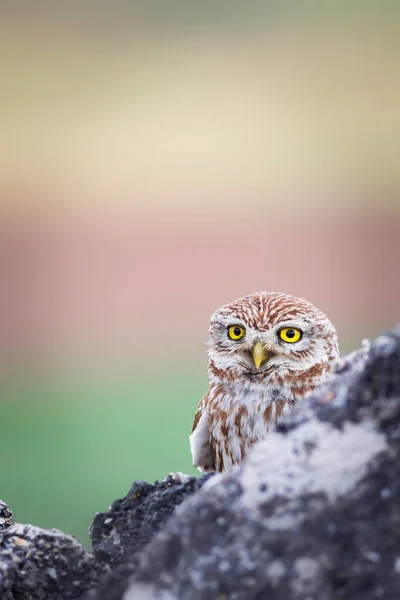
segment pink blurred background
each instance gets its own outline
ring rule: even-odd
[[[400,292],[398,272],[400,242],[397,222],[367,219],[352,220],[335,214],[326,222],[319,216],[293,218],[289,207],[280,219],[268,214],[268,202],[254,211],[259,217],[250,224],[247,219],[250,201],[243,199],[246,223],[232,223],[230,203],[224,196],[213,206],[228,216],[209,228],[176,210],[171,224],[153,214],[150,224],[133,216],[118,218],[89,213],[60,218],[31,215],[30,221],[9,219],[2,224],[7,227],[2,243],[1,345],[6,361],[26,359],[48,363],[68,357],[78,362],[115,354],[160,352],[175,348],[194,354],[203,352],[202,343],[207,335],[208,319],[214,308],[237,297],[260,289],[284,291],[306,297],[327,312],[337,326],[345,344],[357,344],[362,336],[373,335],[396,322]]]

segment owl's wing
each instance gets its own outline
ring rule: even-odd
[[[202,472],[209,472],[215,470],[215,463],[212,446],[210,441],[209,426],[209,417],[205,407],[204,400],[203,398],[195,414],[191,436],[189,437],[193,465]]]

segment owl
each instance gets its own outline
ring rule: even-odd
[[[329,371],[333,362],[339,355],[337,334],[333,325],[323,313],[306,300],[282,293],[258,292],[241,298],[220,308],[212,315],[207,345],[208,357],[209,389],[201,401],[195,415],[190,442],[193,463],[201,472],[218,471],[227,471],[242,460],[251,446],[266,437],[270,427],[277,424],[281,416],[287,412],[323,379]]]

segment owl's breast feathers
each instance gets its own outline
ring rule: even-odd
[[[221,386],[216,389],[212,384],[207,394],[196,412],[191,439],[192,456],[194,465],[201,470],[212,462],[216,471],[223,471],[228,470],[235,464],[241,462],[251,446],[265,437],[271,425],[275,425],[288,407],[295,403],[292,399],[273,398],[271,394],[261,393],[248,393],[245,400],[222,391]],[[207,465],[201,464],[200,458],[204,453],[206,447]],[[202,452],[199,452],[198,445],[200,441]],[[212,454],[213,460],[209,461]]]
[[[301,373],[286,376],[286,381],[279,381],[275,378],[275,385],[255,384],[244,390],[241,384],[232,385],[231,381],[214,380],[210,385],[209,390],[200,403],[195,415],[190,442],[193,464],[204,473],[211,470],[225,471],[243,460],[249,448],[259,441],[265,438],[271,427],[277,425],[281,417],[291,409],[296,403],[321,380],[327,369],[315,364],[307,373]]]

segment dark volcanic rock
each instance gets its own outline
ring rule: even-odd
[[[257,445],[242,465],[228,474],[216,475],[197,493],[180,506],[142,553],[139,564],[120,585],[125,591],[123,600],[148,600],[158,598],[165,600],[340,600],[399,600],[400,590],[400,330],[396,329],[341,361],[328,381],[321,386],[262,443]],[[98,597],[102,600],[122,597],[122,593],[112,596],[115,582],[108,580]]]
[[[179,504],[186,498],[202,487],[209,476],[202,479],[176,474],[171,474],[162,481],[151,485],[142,481],[135,481],[125,498],[115,500],[107,512],[97,513],[89,532],[92,541],[94,554],[96,558],[109,564],[118,563],[124,555],[128,554],[131,560],[140,553],[154,535],[171,515]]]
[[[107,563],[113,567],[112,573],[107,576],[107,599],[112,600],[120,598],[125,585],[125,579],[136,569],[142,551],[154,535],[174,512],[175,508],[202,486],[213,475],[208,475],[201,479],[177,474],[167,476],[162,482],[157,482],[153,485],[140,481],[135,481],[125,498],[115,500],[107,512],[96,514],[89,532],[92,540],[94,554],[97,560]]]
[[[54,529],[50,530],[45,530],[29,525],[16,524],[8,527],[0,533],[0,600],[60,600],[78,598],[94,585],[100,573],[105,569],[97,564],[93,556],[87,552],[74,538]]]
[[[12,511],[9,508],[6,503],[1,500],[0,501],[0,532],[13,525],[12,515]]]

